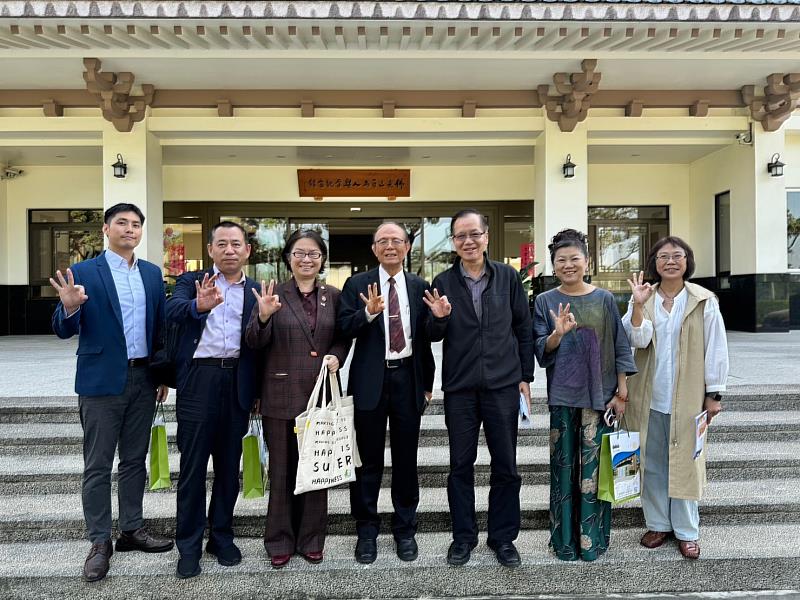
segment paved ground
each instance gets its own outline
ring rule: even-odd
[[[74,378],[76,339],[60,340],[53,336],[0,336],[0,363],[4,367],[0,372],[0,397],[59,396],[74,395]],[[787,333],[758,333],[728,332],[731,364],[729,387],[750,385],[757,386],[771,385],[800,387],[800,330]],[[543,395],[546,383],[544,372],[537,368],[534,386],[539,396]],[[441,344],[434,344],[434,352],[438,366],[441,360]],[[434,390],[439,390],[440,374],[438,367]]]

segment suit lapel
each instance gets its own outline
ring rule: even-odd
[[[322,328],[320,324],[332,309],[330,294],[327,285],[320,283],[317,295],[317,325],[313,333],[314,343],[315,348],[318,346],[319,338],[322,332]]]
[[[245,332],[254,306],[256,301],[254,294],[251,290],[258,289],[256,282],[248,277],[245,280],[242,318],[242,325],[241,329],[242,333],[242,339],[244,340]]]
[[[405,272],[404,276],[406,283],[406,291],[408,299],[409,307],[411,339],[414,340],[416,335],[417,305],[417,294],[418,292],[416,282],[412,280],[407,272]]]
[[[290,309],[294,314],[304,334],[307,338],[312,347],[315,347],[315,342],[304,314],[301,300],[295,289],[295,282],[291,280],[282,285],[283,295]],[[319,293],[318,300],[319,302]]]
[[[97,264],[101,280],[103,282],[107,295],[120,328],[124,332],[124,327],[119,299],[111,271],[104,252],[97,258]]]
[[[372,285],[377,283],[378,287],[378,293],[382,295],[382,287],[380,282],[379,269],[380,268],[376,268],[369,272],[368,273],[369,276],[368,281],[368,285]],[[376,316],[379,322],[379,326],[385,338],[386,335],[384,319],[383,313]],[[366,297],[368,294],[368,290],[364,290],[363,292]],[[388,306],[388,298],[385,298],[384,301]]]

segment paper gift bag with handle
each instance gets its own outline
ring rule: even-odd
[[[640,440],[638,432],[631,432],[621,429],[611,433],[604,434],[602,438],[600,459],[598,493],[598,499],[617,504],[632,500],[640,496],[641,483],[640,462]]]
[[[152,491],[171,487],[168,454],[167,436],[165,424],[165,417],[162,403],[158,403],[158,409],[154,417],[151,429],[150,456],[150,466],[149,489]]]
[[[259,417],[251,417],[249,430],[242,440],[242,494],[245,499],[259,498],[265,496],[265,478],[266,451],[264,442],[262,424]]]

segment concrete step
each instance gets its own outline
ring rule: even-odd
[[[743,481],[767,477],[784,478],[800,478],[800,442],[723,442],[708,445],[708,480],[725,480]],[[0,496],[22,493],[79,493],[84,460],[81,454],[65,455],[0,455]],[[445,446],[420,447],[418,454],[418,469],[421,487],[445,487],[449,468],[449,448]],[[518,469],[525,484],[545,484],[549,483],[549,448],[542,445],[520,445],[517,451]],[[479,446],[475,469],[476,485],[488,485],[490,474],[490,456],[486,446]],[[173,485],[177,482],[179,471],[179,454],[171,453],[169,458]],[[383,485],[389,486],[391,478],[391,452],[387,447],[384,457],[385,470]],[[112,482],[116,482],[116,467],[112,474]]]
[[[709,440],[713,443],[727,441],[751,441],[755,442],[800,441],[800,411],[770,411],[748,412],[726,411],[719,415],[709,431]],[[21,455],[82,453],[82,429],[79,423],[0,423],[0,455]],[[424,415],[422,419],[420,446],[441,446],[449,444],[444,415]],[[533,428],[519,430],[518,445],[545,445],[549,443],[549,416],[538,414],[532,416]],[[168,443],[175,452],[177,425],[173,420],[167,423]],[[483,444],[483,433],[480,440]],[[387,432],[387,446],[389,441]]]
[[[0,396],[0,423],[38,422],[43,423],[78,423],[77,396],[73,395],[36,397],[30,396]],[[726,411],[800,411],[800,386],[793,385],[757,386],[732,386],[725,394],[724,407]],[[534,397],[533,410],[535,414],[547,414],[545,389],[535,388],[532,391]],[[443,414],[442,394],[441,390],[435,390],[432,402],[425,414],[431,415]],[[164,406],[169,419],[174,420],[175,400],[173,395]]]
[[[795,522],[800,521],[800,479],[761,479],[743,482],[711,482],[700,505],[701,517],[708,525]],[[7,495],[0,506],[0,542],[58,539],[79,539],[83,537],[84,525],[80,494]],[[446,488],[422,488],[418,514],[420,531],[449,531],[451,526]],[[144,494],[144,514],[150,528],[165,535],[172,535],[175,527],[176,494],[166,491]],[[524,485],[521,492],[521,509],[523,529],[544,529],[548,527],[549,485]],[[239,536],[252,537],[262,536],[268,497],[237,501],[234,525]],[[356,530],[350,514],[349,490],[336,489],[329,492],[329,533],[351,535]],[[640,504],[638,500],[615,507],[614,522],[617,526],[644,526]],[[479,486],[476,490],[476,509],[481,527],[485,527],[487,512],[489,487]],[[383,517],[383,529],[388,533],[392,509],[390,493],[385,489],[380,497],[378,508]]]
[[[193,600],[200,598],[400,598],[527,597],[540,594],[587,594],[602,598],[616,593],[709,591],[744,590],[786,590],[798,587],[797,575],[800,564],[800,537],[794,524],[728,526],[705,525],[701,530],[702,558],[694,562],[682,558],[673,541],[655,550],[647,550],[637,542],[643,530],[634,528],[614,528],[610,548],[604,556],[592,563],[563,563],[547,551],[548,532],[544,530],[524,530],[516,542],[524,564],[513,570],[499,567],[483,536],[468,565],[450,568],[444,560],[451,539],[449,533],[420,533],[417,537],[421,555],[414,563],[404,563],[394,555],[392,537],[384,534],[378,538],[378,560],[370,566],[357,565],[352,557],[355,537],[331,535],[327,538],[325,562],[313,566],[296,557],[280,572],[270,568],[260,539],[238,539],[244,561],[235,567],[222,567],[209,555],[202,556],[202,575],[184,582],[174,579],[177,551],[157,555],[138,553],[114,554],[109,575],[102,583],[86,584],[79,580],[88,545],[85,541],[61,541],[0,544],[0,581],[5,597],[44,600],[70,598],[167,598]]]

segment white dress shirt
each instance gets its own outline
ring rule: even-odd
[[[388,280],[392,276],[387,273],[381,264],[379,268],[379,278],[381,293],[384,299],[384,309],[383,313],[385,337],[385,360],[394,360],[412,356],[412,346],[410,320],[410,308],[404,272],[402,270],[394,276],[405,340],[405,348],[399,352],[390,351],[389,320],[389,293],[390,285]],[[368,322],[372,322],[377,316],[369,313],[365,307]]]
[[[213,308],[208,315],[200,340],[193,357],[198,358],[238,358],[240,354],[242,327],[242,320],[244,305],[245,277],[243,271],[240,279],[230,284],[214,265],[214,273],[218,276],[214,284],[223,293],[224,302]]]
[[[654,303],[655,313],[655,326],[650,319],[644,319],[639,327],[634,327],[631,322],[633,311],[633,299],[629,303],[628,310],[622,320],[628,339],[634,348],[646,348],[655,335],[657,340],[655,356],[655,371],[653,383],[653,395],[650,408],[664,414],[671,414],[671,410],[676,366],[679,359],[680,333],[688,298],[688,293],[685,288],[675,297],[671,312],[666,311],[663,305],[663,298],[656,292]],[[705,303],[703,316],[704,322],[705,362],[705,390],[707,394],[725,391],[729,367],[726,332],[716,297],[710,297]]]

